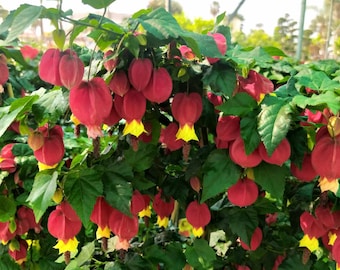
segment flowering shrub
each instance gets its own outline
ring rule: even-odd
[[[218,16],[214,28],[200,34],[183,30],[172,16],[163,9],[141,10],[120,25],[106,17],[93,14],[79,20],[71,19],[71,12],[26,4],[9,14],[0,26],[0,81],[1,85],[0,130],[0,269],[272,269],[334,269],[340,264],[339,209],[339,119],[340,100],[339,63],[329,60],[300,64],[289,58],[280,50],[266,47],[244,48],[232,43],[229,28],[222,24],[223,14]],[[49,19],[56,28],[53,32],[54,44],[38,52],[28,44],[23,44],[19,38],[24,29],[39,18]],[[82,0],[95,9],[106,9],[113,1]],[[60,26],[61,21],[72,26],[67,34]],[[86,33],[89,45],[83,45],[78,37]]]

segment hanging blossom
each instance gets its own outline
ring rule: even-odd
[[[95,205],[90,217],[90,220],[94,223],[98,225],[98,227],[96,233],[96,238],[98,239],[105,238],[109,238],[111,232],[109,226],[109,218],[114,208],[110,206],[103,196],[98,196],[100,197],[97,197]]]
[[[168,226],[169,218],[169,217],[174,209],[174,200],[171,196],[167,201],[163,196],[161,188],[156,195],[155,195],[152,206],[157,215],[157,223],[159,227],[161,227],[165,228]]]
[[[58,239],[57,244],[53,247],[59,250],[59,254],[64,253],[68,251],[73,252],[77,251],[78,241],[76,236],[81,229],[82,225],[81,221],[74,210],[71,206],[67,201],[64,201],[56,207],[56,209],[51,212],[48,218],[48,223],[47,225],[49,233],[54,237]]]
[[[191,202],[190,202],[186,210],[186,216],[189,223],[193,226],[193,230],[192,231],[194,236],[199,237],[203,235],[204,231],[204,227],[208,224],[209,224],[211,217],[210,211],[206,203],[199,204],[196,200]]]

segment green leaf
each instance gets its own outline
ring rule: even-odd
[[[289,175],[289,171],[286,167],[282,167],[275,165],[263,162],[252,170],[254,170],[255,182],[262,186],[265,190],[271,194],[271,196],[279,200],[282,200],[285,187],[285,178]]]
[[[245,151],[248,155],[254,151],[258,146],[261,140],[260,136],[258,132],[257,121],[257,114],[254,110],[247,115],[241,118],[240,124],[240,128],[241,136],[244,142],[245,147]]]
[[[286,259],[280,264],[279,269],[282,270],[289,270],[294,269],[305,270],[309,270],[311,266],[312,261],[310,259],[305,265],[302,261],[301,255],[300,255],[297,253],[294,254],[290,254],[288,257],[287,255]]]
[[[16,13],[11,25],[9,33],[5,40],[5,43],[10,44],[10,42],[17,38],[19,35],[23,33],[23,31],[39,18],[40,15],[43,8],[40,6],[36,6],[26,5],[21,9],[19,13]]]
[[[48,207],[51,205],[53,196],[57,187],[58,172],[55,171],[51,174],[48,172],[43,171],[36,174],[33,185],[32,189],[27,199],[28,203],[32,207],[35,217],[36,221],[39,221],[44,214]]]
[[[95,250],[95,242],[93,241],[88,243],[82,247],[80,252],[78,256],[73,260],[76,261],[78,266],[82,266],[84,264],[89,261],[91,261],[93,255]]]
[[[244,242],[249,245],[252,236],[255,229],[258,225],[259,221],[258,219],[258,215],[255,209],[250,207],[246,208],[245,208],[233,207],[235,208],[231,208],[228,212],[228,221],[230,228],[234,234],[238,235],[242,240]]]
[[[64,191],[67,199],[77,213],[79,217],[82,221],[85,227],[89,226],[90,220],[90,216],[98,196],[102,195],[103,191],[103,184],[100,175],[96,170],[87,168],[81,168],[83,169],[70,171],[66,176],[64,187]]]
[[[213,150],[209,155],[207,159],[203,165],[203,188],[201,202],[207,201],[206,200],[226,191],[227,188],[236,183],[240,176],[241,172],[240,167],[233,163],[225,151],[221,150]]]
[[[133,35],[129,35],[124,39],[124,43],[125,47],[127,47],[129,51],[133,54],[136,59],[137,57],[138,59],[140,50],[139,43],[138,39],[134,36]]]
[[[254,110],[254,109],[258,107],[258,105],[255,99],[250,96],[249,94],[241,92],[233,96],[224,103],[223,104],[216,107],[217,109],[221,111],[226,115],[230,115],[243,116]]]
[[[140,16],[137,20],[143,27],[145,30],[153,35],[158,39],[162,40],[163,39],[173,38],[177,38],[182,31],[181,27],[179,25],[174,17],[163,8],[158,8],[145,15]]]
[[[21,108],[17,108],[16,110],[10,112],[10,113],[2,115],[0,118],[1,125],[0,128],[0,137],[5,133],[7,129],[12,123],[16,118],[21,111]]]
[[[322,109],[325,107],[329,107],[329,108],[335,115],[340,109],[340,96],[339,96],[335,93],[331,91],[326,92],[318,95],[314,94],[310,97],[302,96],[304,95],[298,95],[293,98],[293,103],[294,103],[299,107],[305,109],[303,108],[310,107],[308,106],[319,108],[317,107],[322,107]]]
[[[116,1],[114,0],[82,0],[82,3],[85,4],[89,5],[94,8],[96,9],[100,9],[108,7],[108,6],[114,2]]]
[[[10,218],[13,218],[16,212],[16,205],[15,201],[9,198],[4,196],[0,196],[0,222],[5,222],[10,220]]]
[[[207,241],[202,239],[195,239],[193,243],[193,246],[188,246],[185,252],[185,255],[189,264],[195,269],[200,270],[208,270],[213,269],[213,263],[216,259],[216,255],[213,249],[209,246]]]
[[[134,151],[131,147],[123,152],[126,160],[129,165],[136,171],[140,172],[145,170],[151,167],[155,159],[155,157],[157,153],[157,146],[155,145],[139,142],[138,151]]]
[[[309,73],[308,76],[304,76],[298,77],[298,83],[313,90],[324,91],[329,91],[340,90],[340,83],[330,79],[324,72],[320,71],[312,71],[310,75]]]
[[[130,204],[132,196],[132,189],[131,182],[134,177],[131,166],[128,165],[125,161],[121,161],[104,167],[98,167],[98,169],[102,174],[103,183],[104,187],[104,194],[107,201],[111,206],[128,215],[130,215]]]
[[[268,103],[263,103],[261,106],[261,111],[258,117],[258,130],[262,140],[269,155],[270,156],[286,135],[290,127],[291,121],[291,114],[292,110],[290,104],[287,104],[285,101],[274,98],[270,99]]]
[[[234,69],[229,66],[227,66],[223,65],[223,68],[214,65],[204,74],[203,79],[203,83],[206,85],[210,86],[213,92],[218,93],[220,92],[230,97],[234,91],[236,86],[236,74]]]

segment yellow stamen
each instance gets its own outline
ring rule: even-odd
[[[191,141],[189,140],[194,140],[198,141],[198,138],[195,132],[193,124],[192,126],[190,126],[187,124],[183,125],[185,126],[180,126],[180,127],[177,132],[176,137],[176,139],[181,139],[185,141],[186,142]]]
[[[123,135],[131,134],[137,137],[139,137],[143,132],[147,132],[146,131],[142,122],[134,119],[130,122],[126,122],[123,132]]]

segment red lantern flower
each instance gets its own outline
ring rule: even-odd
[[[172,103],[171,110],[174,118],[179,122],[180,126],[176,136],[177,139],[182,139],[186,142],[193,140],[199,141],[194,129],[194,123],[198,121],[198,120],[201,115],[203,108],[201,96],[197,93],[194,92],[189,94],[183,93],[177,93],[174,97]]]
[[[38,53],[39,55],[39,50],[30,46],[31,45],[25,45],[20,48],[21,55],[22,53],[23,58],[32,60],[37,57]]]
[[[134,59],[133,59],[129,66],[128,71],[128,77],[131,84],[137,91],[141,91],[146,87],[150,80],[152,74],[153,68],[153,66],[152,61],[148,58],[140,59],[142,58],[136,58]]]
[[[203,235],[204,231],[204,227],[210,222],[211,216],[208,206],[204,203],[201,204],[196,201],[192,201],[188,206],[186,210],[186,217],[188,221],[193,227],[193,232],[194,236],[199,237]]]
[[[313,215],[306,211],[302,213],[300,217],[300,226],[305,235],[308,235],[309,237],[310,238],[314,238],[312,237],[318,238],[324,235],[327,231],[323,226],[321,222],[314,217]]]
[[[56,209],[51,212],[48,218],[47,228],[50,234],[54,237],[58,239],[58,244],[54,247],[59,249],[59,253],[63,253],[67,251],[76,251],[78,243],[76,236],[79,232],[82,226],[82,224],[79,218],[76,213],[68,202],[64,201],[56,207]]]
[[[16,233],[15,234],[15,229],[13,230],[11,230],[10,221],[5,221],[7,222],[0,222],[0,240],[4,245],[8,243],[8,241],[9,241],[15,237]]]
[[[16,263],[20,265],[27,260],[27,252],[28,246],[27,242],[23,239],[19,238],[21,239],[16,240],[12,240],[14,241],[9,244],[8,254],[14,259]],[[14,243],[15,242],[17,243]]]
[[[214,105],[214,107],[221,105],[223,102],[223,101],[222,97],[217,95],[210,91],[208,91],[207,94],[207,98],[209,101],[210,102]],[[215,108],[215,112],[217,113],[221,112],[219,110]]]
[[[168,150],[173,151],[177,150],[183,147],[184,143],[185,142],[181,139],[177,139],[176,136],[176,135],[178,131],[178,127],[177,123],[173,122],[174,123],[170,123],[167,127],[161,129],[161,132],[159,140]]]
[[[109,226],[109,219],[110,215],[114,210],[114,208],[110,206],[107,202],[104,197],[100,196],[98,197],[97,197],[95,205],[90,217],[90,220],[94,223],[98,225],[98,227],[96,233],[96,238],[99,239],[103,237],[108,238],[110,237],[110,233],[111,233]]]
[[[46,127],[39,128],[41,132],[42,130],[44,137],[43,146],[34,151],[34,155],[37,160],[41,163],[49,166],[53,166],[61,161],[64,155],[65,150],[63,140],[63,132],[61,126],[57,125],[50,129]]]
[[[36,222],[33,210],[25,206],[21,206],[17,211],[16,216],[16,234],[19,235],[23,235],[29,231],[31,229],[32,229],[37,233],[41,231],[41,227],[39,223]]]
[[[104,60],[103,64],[104,68],[108,71],[112,71],[116,67],[118,63],[118,59],[116,58],[114,58],[114,54],[113,50],[109,50],[104,53],[103,61]]]
[[[149,101],[157,103],[161,103],[165,101],[170,97],[172,90],[173,85],[171,76],[170,75],[168,71],[163,67],[159,67],[161,68],[154,68],[149,82],[146,86],[142,91],[143,94]]]
[[[13,143],[9,143],[2,148],[0,152],[0,170],[7,171],[8,173],[12,173],[16,171],[16,163],[14,159],[15,157],[12,152],[12,150],[15,144]]]
[[[119,237],[119,243],[118,243],[120,248],[127,249],[129,246],[128,242],[135,236],[137,235],[138,231],[138,218],[136,215],[128,216],[119,211],[115,209],[111,213],[110,217],[109,218],[109,226],[112,232]]]
[[[251,238],[250,243],[250,245],[247,244],[240,239],[240,243],[242,247],[246,250],[254,251],[255,250],[259,247],[262,241],[263,236],[262,231],[258,226],[254,231]]]
[[[146,207],[144,198],[142,194],[137,190],[134,190],[132,196],[130,209],[132,214],[134,215],[138,215],[139,211],[140,212]]]
[[[284,162],[288,160],[290,156],[291,152],[291,149],[289,141],[285,137],[276,148],[273,153],[269,156],[265,147],[263,143],[260,143],[259,148],[258,146],[259,153],[261,157],[264,161],[268,163],[277,165],[282,166]]]
[[[181,45],[179,48],[179,50],[181,54],[181,56],[187,60],[191,61],[195,59],[196,57],[192,50],[192,49],[185,45]]]
[[[144,206],[142,210],[138,213],[138,216],[143,218],[144,217],[149,217],[150,219],[151,215],[151,208],[150,203],[151,199],[149,195],[145,194],[142,195],[142,196],[144,200]]]
[[[165,229],[168,225],[169,219],[169,217],[174,209],[174,200],[171,196],[167,201],[165,198],[162,198],[162,190],[158,190],[160,191],[155,195],[152,206],[157,215],[157,223],[160,227],[164,227]]]
[[[252,153],[248,154],[245,151],[245,147],[244,142],[241,136],[239,136],[230,144],[229,148],[229,152],[231,160],[242,167],[246,168],[255,167],[261,163],[262,160],[257,147]]]
[[[9,70],[7,64],[7,59],[5,55],[4,54],[0,54],[0,86],[5,84],[7,81],[9,77]],[[0,92],[1,94],[1,90],[0,88]]]
[[[221,55],[225,55],[225,54],[227,50],[227,43],[226,39],[224,35],[220,33],[208,33],[208,35],[213,37],[215,41],[217,47],[221,54]],[[219,58],[215,58],[207,57],[208,62],[211,64],[213,64],[219,61]]]
[[[252,180],[248,178],[243,178],[238,180],[235,184],[229,187],[227,193],[229,201],[235,205],[239,206],[240,207],[244,207],[248,206],[252,204],[257,200],[259,193],[258,187],[256,183]]]
[[[315,214],[316,218],[327,230],[338,229],[340,226],[340,210],[334,210],[334,211],[331,209],[332,205],[322,206],[324,205],[318,205],[315,209]]]
[[[70,107],[73,114],[79,121],[87,127],[87,133],[90,138],[95,138],[103,135],[101,128],[102,125],[111,112],[111,109],[113,105],[113,100],[109,89],[104,80],[100,77],[95,77],[88,81],[83,81],[79,84],[71,89],[70,94]]]
[[[59,64],[62,54],[62,52],[58,49],[54,48],[50,48],[44,52],[41,58],[39,66],[39,77],[44,81],[57,86],[62,86],[62,83],[60,79],[59,68]]]
[[[247,78],[243,78],[242,76],[238,76],[239,86],[238,92],[245,92],[252,96],[256,101],[260,101],[263,95],[266,94],[272,93],[274,90],[274,84],[270,80],[259,73],[253,70],[250,70]]]
[[[301,167],[299,167],[295,164],[292,161],[290,167],[290,168],[292,175],[296,177],[297,179],[302,181],[305,182],[309,182],[313,180],[317,175],[317,174],[312,165],[311,158],[311,154],[307,153],[306,153],[303,158],[302,162]]]
[[[142,120],[146,110],[146,100],[142,93],[132,88],[122,97],[116,96],[115,99],[115,104],[117,112],[126,120],[126,123],[123,132],[124,135],[131,134],[137,137],[139,137],[145,130]]]
[[[108,85],[111,91],[116,94],[122,97],[126,94],[131,87],[130,83],[127,76],[126,71],[122,70],[117,70],[113,75]]]
[[[216,128],[216,133],[217,137],[219,140],[229,142],[234,140],[240,136],[240,118],[236,116],[220,116],[217,123]]]
[[[77,85],[82,81],[84,73],[84,65],[83,63],[75,52],[69,49],[64,52],[63,53],[60,59],[59,66],[59,74],[62,85],[69,89]]]
[[[118,112],[116,110],[115,106],[112,106],[110,114],[103,120],[103,123],[109,126],[112,126],[116,124],[122,119]]]

